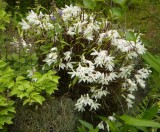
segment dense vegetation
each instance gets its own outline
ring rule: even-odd
[[[26,0],[6,0],[4,1],[0,0],[0,97],[0,130],[5,131],[15,132],[42,131],[69,132],[73,131],[86,132],[100,132],[98,131],[125,132],[130,131],[137,132],[141,131],[148,132],[152,131],[158,132],[160,128],[160,119],[159,115],[160,99],[159,81],[160,77],[160,49],[158,48],[160,44],[159,32],[160,8],[160,3],[156,0],[72,0]]]

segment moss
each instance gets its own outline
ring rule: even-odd
[[[10,126],[9,131],[10,132],[48,132],[52,131],[57,132],[73,132],[76,130],[77,124],[77,120],[79,117],[79,116],[74,110],[74,106],[75,102],[68,98],[63,98],[59,99],[51,99],[47,101],[41,106],[36,110],[35,111],[35,107],[32,106],[32,107],[23,106],[20,104],[17,105],[17,112],[12,126]]]

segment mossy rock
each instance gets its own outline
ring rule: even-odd
[[[36,110],[35,111],[35,106],[33,107],[23,106],[18,104],[17,108],[17,112],[14,119],[13,124],[9,129],[9,132],[75,132],[77,128],[77,121],[80,116],[76,113],[74,103],[75,105],[75,102],[68,98],[62,98],[60,99],[51,99],[47,101],[41,106]]]

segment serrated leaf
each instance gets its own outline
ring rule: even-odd
[[[14,122],[11,121],[13,117],[7,117],[9,116],[5,117],[4,122],[8,124],[12,124]]]
[[[32,92],[31,97],[32,98],[37,102],[42,105],[42,102],[46,99],[42,96],[38,94],[40,93],[35,93],[33,94]]]
[[[53,76],[52,78],[52,82],[53,81],[57,83],[60,82],[58,81],[60,77],[58,76]]]
[[[0,60],[0,68],[3,68],[8,64],[4,62],[5,61]]]

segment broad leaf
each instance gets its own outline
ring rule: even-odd
[[[122,6],[124,6],[127,0],[113,0],[113,2],[118,4]]]
[[[111,14],[113,18],[113,19],[117,19],[121,18],[123,14],[123,10],[121,8],[115,7],[113,8],[111,8],[110,12],[111,10]]]
[[[146,110],[143,115],[142,118],[145,119],[153,119],[153,117],[157,114],[159,107],[158,105],[153,105],[153,106]]]
[[[152,55],[151,53],[147,52],[145,52],[147,53],[142,56],[145,61],[153,68],[159,73],[160,73],[160,60],[159,60]]]
[[[93,125],[85,121],[81,120],[78,121],[84,126],[89,129],[93,129]]]
[[[95,5],[96,7],[97,0],[83,0],[83,5],[84,3],[85,8],[92,9],[94,9]]]
[[[138,126],[142,127],[140,126],[145,127],[151,127],[160,128],[160,123],[155,122],[151,120],[142,119],[138,119],[127,115],[124,115],[119,118],[122,119],[124,121],[125,121],[126,124],[133,126],[140,127]]]

